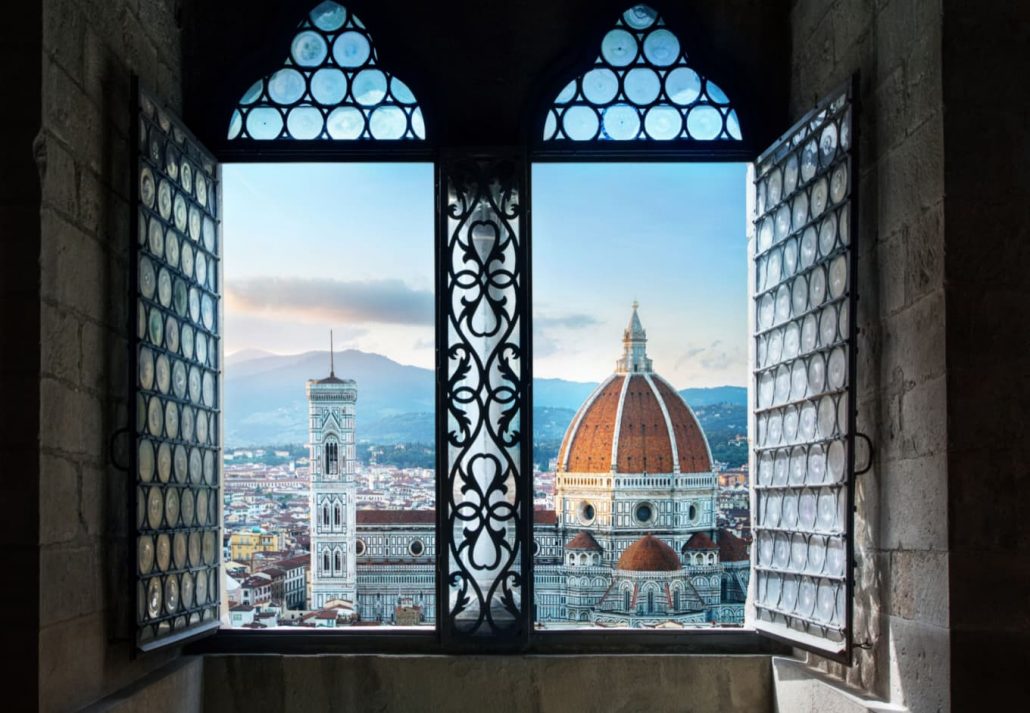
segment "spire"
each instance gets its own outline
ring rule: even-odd
[[[335,377],[334,368],[334,356],[333,337],[333,333],[330,329],[330,378]]]
[[[639,304],[635,299],[632,305],[632,313],[628,325],[624,331],[623,342],[624,352],[622,358],[617,361],[616,373],[650,373],[652,369],[652,361],[646,355],[646,332],[642,326],[638,313]]]

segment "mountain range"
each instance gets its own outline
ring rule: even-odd
[[[294,355],[277,355],[257,350],[244,350],[227,357],[225,373],[225,445],[229,448],[254,445],[304,443],[307,438],[305,384],[307,380],[328,376],[329,352],[315,351]],[[335,372],[337,376],[356,380],[358,385],[358,440],[378,443],[431,442],[434,437],[435,384],[433,370],[400,364],[382,355],[350,349],[335,354]],[[560,437],[575,411],[596,386],[596,382],[582,382],[559,379],[535,379],[534,384],[534,419],[538,438]],[[733,385],[708,388],[692,388],[679,391],[693,408],[722,404],[746,407],[746,388]]]

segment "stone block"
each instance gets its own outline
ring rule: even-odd
[[[102,412],[99,399],[84,391],[72,388],[51,378],[43,377],[40,386],[40,440],[42,448],[62,453],[83,455],[97,461],[105,457],[107,447],[102,434],[101,417]]]
[[[943,196],[944,184],[943,155],[944,151],[943,135],[935,121],[923,125],[880,159],[880,179],[878,199],[878,229],[881,234],[888,235],[902,229],[904,225],[913,223],[922,212],[938,204]]]
[[[944,319],[945,300],[943,290],[939,290],[885,319],[883,324],[882,353],[883,364],[901,366],[907,378],[917,383],[927,379],[945,374],[945,343],[946,327]]]
[[[58,64],[71,74],[76,75],[82,71],[84,46],[86,27],[86,17],[80,2],[73,0],[51,0],[43,4],[43,49]]]
[[[941,627],[948,627],[948,571],[949,561],[947,552],[931,551],[897,550],[889,553],[890,563],[887,575],[889,586],[885,588],[886,596],[885,608],[891,615]]]
[[[947,549],[948,515],[947,456],[944,452],[915,458],[889,460],[880,464],[882,497],[885,504],[881,521],[880,546],[885,549],[917,549],[943,551]]]
[[[42,213],[41,258],[41,289],[43,296],[73,311],[104,322],[107,299],[105,287],[106,275],[106,257],[100,243],[53,211],[44,209]]]
[[[100,609],[101,582],[95,547],[81,537],[76,542],[42,547],[40,557],[40,624],[44,626],[77,618]],[[44,501],[50,497],[49,493],[41,494]]]
[[[888,416],[891,420],[887,425],[889,437],[883,439],[878,447],[883,449],[880,457],[891,459],[910,458],[944,452],[947,444],[947,405],[945,377],[941,376],[918,383],[909,379],[903,372],[903,367],[896,367],[902,374],[892,374],[892,379],[902,379],[891,399]]]
[[[83,529],[79,514],[80,484],[78,467],[73,461],[59,456],[43,455],[40,458],[40,499],[39,522],[39,544],[46,545],[69,542],[83,534]]]
[[[949,629],[893,616],[889,619],[888,658],[887,665],[890,671],[890,701],[906,706],[910,711],[949,711],[950,660]]]
[[[45,302],[40,305],[41,332],[40,357],[43,373],[73,385],[80,383],[81,373],[81,320],[70,313],[65,309]]]
[[[44,135],[43,140],[37,144],[36,157],[41,174],[43,206],[52,208],[73,220],[78,211],[79,175],[79,168],[71,154],[60,142]]]

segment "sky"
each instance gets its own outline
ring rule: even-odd
[[[610,374],[621,351],[621,335],[636,299],[655,369],[679,388],[746,383],[747,271],[744,164],[536,164],[532,176],[534,351],[536,376],[595,382]],[[225,350],[227,356],[248,348],[288,355],[328,347],[328,330],[333,329],[336,349],[353,348],[379,353],[404,364],[433,367],[433,169],[431,164],[228,164],[223,167]]]

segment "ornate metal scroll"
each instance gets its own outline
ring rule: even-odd
[[[299,25],[282,68],[256,81],[242,96],[231,116],[228,131],[228,140],[248,139],[262,141],[281,139],[308,140],[421,140],[426,137],[422,112],[413,93],[406,84],[379,66],[377,53],[370,34],[360,20],[339,3],[328,0],[316,6]]]
[[[220,437],[220,295],[219,172],[217,163],[176,118],[139,90],[135,171],[136,206],[131,287],[133,303],[131,377],[136,389],[130,407],[136,435],[132,468],[136,534],[133,561],[138,647],[147,651],[215,628],[219,625],[221,532],[219,485],[221,468]]]
[[[855,177],[852,90],[846,88],[833,95],[767,151],[756,163],[756,206],[754,259],[755,393],[753,513],[755,541],[753,550],[755,626],[760,631],[842,660],[850,657],[855,406],[855,214],[852,204]]]
[[[599,54],[590,70],[569,82],[558,94],[546,116],[542,139],[546,142],[623,141],[739,142],[742,137],[737,115],[724,91],[692,68],[678,38],[653,8],[642,4],[626,10],[602,40]]]
[[[531,601],[527,547],[531,497],[531,469],[526,469],[529,425],[527,412],[529,368],[524,352],[527,347],[527,260],[525,242],[525,164],[515,159],[446,159],[441,162],[440,271],[440,370],[443,382],[440,405],[441,453],[440,512],[442,547],[441,624],[444,640],[455,643],[475,637],[491,637],[493,643],[524,639],[528,632],[528,605]]]

